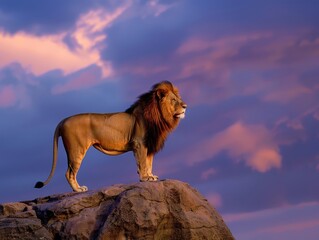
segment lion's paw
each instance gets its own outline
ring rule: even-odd
[[[84,192],[88,191],[88,187],[86,186],[80,186],[81,191]]]
[[[158,180],[158,176],[154,175],[150,175],[152,176],[147,176],[142,178],[142,179],[139,180],[142,182],[146,182],[147,181],[154,182]]]
[[[155,179],[152,181],[156,181],[160,178],[158,176],[154,175],[152,175],[151,178]]]
[[[86,186],[81,186],[75,190],[73,191],[78,192],[84,192],[88,191],[88,187]]]

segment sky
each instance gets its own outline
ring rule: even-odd
[[[283,0],[256,1],[214,0],[191,1],[149,0],[108,0],[63,0],[47,1],[35,0],[23,1],[0,1],[0,202],[22,201],[53,194],[72,191],[64,176],[67,167],[65,154],[61,140],[56,171],[51,183],[41,189],[33,189],[35,182],[45,180],[50,171],[52,160],[52,140],[55,127],[62,119],[78,113],[93,112],[102,113],[124,111],[143,93],[149,91],[152,85],[163,80],[169,80],[177,86],[183,99],[188,105],[186,117],[169,137],[163,150],[155,156],[154,171],[162,179],[177,179],[188,183],[199,191],[220,212],[236,239],[282,239],[317,239],[319,235],[319,7],[319,1]],[[85,157],[78,176],[78,181],[93,190],[119,183],[132,183],[138,181],[134,157],[131,152],[115,157],[105,155],[91,148]]]

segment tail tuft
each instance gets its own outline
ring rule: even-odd
[[[37,188],[42,188],[44,185],[44,183],[39,181],[39,182],[36,183],[34,187]]]

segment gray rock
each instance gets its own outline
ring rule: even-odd
[[[0,204],[0,239],[102,239],[143,239],[147,240],[174,239],[178,240],[203,239],[212,239],[221,240],[234,239],[231,233],[219,214],[198,192],[187,184],[176,180],[166,180],[157,182],[145,182],[126,185],[116,185],[103,189],[79,193],[71,193],[54,195],[29,201]]]

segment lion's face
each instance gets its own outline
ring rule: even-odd
[[[162,97],[160,101],[160,107],[165,120],[170,121],[175,121],[184,118],[187,106],[182,100],[177,91],[173,92],[174,91],[167,91]]]

